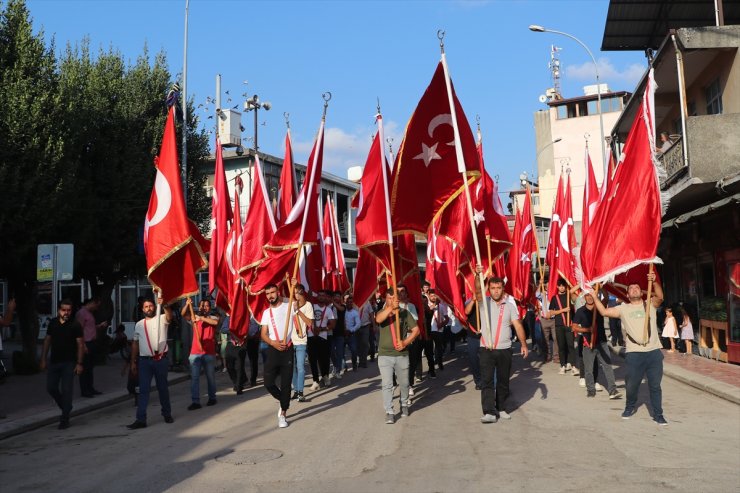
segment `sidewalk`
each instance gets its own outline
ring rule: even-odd
[[[46,373],[40,373],[33,375],[12,375],[11,361],[13,351],[22,349],[20,343],[13,341],[4,341],[3,361],[11,374],[6,377],[5,383],[0,385],[0,416],[5,416],[0,422],[0,440],[44,426],[58,422],[60,412],[53,400],[46,392]],[[127,400],[132,402],[132,421],[134,416],[133,399],[126,390],[127,376],[121,374],[124,362],[118,353],[109,356],[106,365],[96,366],[94,370],[95,388],[103,393],[92,398],[81,397],[78,377],[74,377],[74,393],[72,417]],[[189,380],[189,373],[169,372],[169,381],[171,385]]]
[[[727,400],[736,404],[740,404],[740,365],[720,362],[695,355],[687,355],[676,352],[672,353],[664,350],[664,375],[701,390]],[[610,345],[612,352],[624,358],[624,348]]]

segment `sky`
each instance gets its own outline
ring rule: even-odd
[[[598,62],[601,79],[612,90],[632,90],[647,66],[642,52],[600,52],[608,0],[533,1],[521,0],[326,0],[189,0],[187,92],[199,105],[215,95],[215,75],[222,75],[222,107],[243,106],[244,94],[272,103],[272,110],[259,112],[258,142],[262,152],[282,157],[286,127],[284,113],[289,113],[295,160],[305,164],[319,125],[323,106],[322,93],[331,91],[325,134],[324,169],[346,179],[348,167],[364,164],[375,130],[374,117],[379,99],[386,136],[397,151],[406,125],[441,59],[437,30],[445,30],[445,50],[455,91],[475,132],[476,115],[481,123],[486,165],[491,176],[498,176],[501,192],[517,188],[519,173],[532,169],[536,155],[533,113],[546,106],[537,99],[552,85],[548,65],[552,43],[561,48],[562,92],[565,98],[583,95],[583,86],[595,83],[593,63],[584,48],[564,36],[528,31],[530,23],[572,34],[588,45]],[[43,30],[48,42],[53,34],[58,51],[87,37],[93,50],[113,48],[133,63],[147,45],[151,55],[164,50],[172,75],[182,73],[186,0],[27,0],[35,31]],[[253,115],[242,114],[246,138],[253,135]],[[197,110],[204,125],[214,125],[209,118],[205,105]]]

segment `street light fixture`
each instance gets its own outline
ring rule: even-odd
[[[549,147],[557,143],[562,141],[562,138],[559,137],[554,139],[550,142],[546,144],[538,150],[538,151],[535,158],[533,168],[534,176],[538,176],[538,161],[540,154]]]
[[[245,101],[244,106],[245,112],[254,111],[254,116],[253,141],[255,154],[254,159],[257,160],[258,146],[258,110],[263,109],[268,111],[272,108],[271,103],[266,101],[264,102],[260,101],[258,95],[254,95]],[[252,175],[252,167],[248,167],[248,174],[250,182],[248,194],[249,200],[251,204]]]
[[[594,65],[595,69],[597,88],[597,94],[601,137],[600,141],[601,145],[603,165],[605,170],[608,165],[606,157],[605,140],[602,105],[601,94],[601,88],[600,79],[597,62],[590,49],[580,40],[571,34],[560,31],[549,29],[539,25],[530,25],[528,30],[535,32],[548,32],[565,36],[575,41],[584,48],[590,57]]]

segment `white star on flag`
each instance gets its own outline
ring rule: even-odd
[[[431,161],[437,159],[441,159],[441,157],[436,153],[436,149],[438,145],[438,141],[437,143],[430,147],[423,143],[422,144],[422,152],[418,155],[413,158],[416,159],[423,159],[426,167],[428,167]]]
[[[474,209],[474,213],[473,218],[477,227],[479,224],[485,220],[484,212],[483,211],[479,211]]]

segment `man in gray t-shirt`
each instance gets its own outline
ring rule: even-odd
[[[490,278],[486,284],[491,297],[486,297],[487,310],[489,319],[487,324],[481,324],[482,333],[479,352],[481,379],[481,399],[483,415],[481,419],[481,423],[495,423],[499,418],[510,419],[510,415],[502,408],[509,393],[509,386],[512,358],[511,327],[516,330],[517,337],[521,344],[521,354],[526,358],[528,354],[525,332],[517,314],[516,309],[511,303],[507,303],[504,295],[503,280],[499,278]],[[496,387],[495,392],[493,387],[494,373],[496,377]]]

